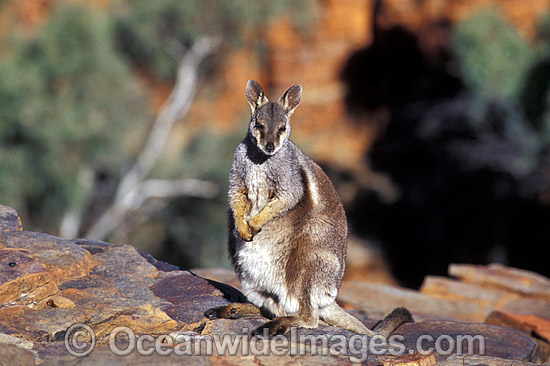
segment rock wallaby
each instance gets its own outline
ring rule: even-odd
[[[249,80],[246,87],[246,96],[252,113],[247,136],[236,148],[229,183],[229,253],[243,290],[250,303],[236,303],[209,310],[204,314],[210,318],[239,318],[244,316],[263,315],[271,320],[253,332],[261,335],[266,327],[269,335],[284,334],[292,327],[316,328],[320,319],[329,324],[369,336],[380,334],[386,337],[404,322],[413,321],[410,313],[404,308],[397,308],[372,330],[342,309],[335,301],[344,272],[347,243],[347,223],[344,208],[331,182],[319,166],[297,148],[289,139],[291,130],[290,117],[301,101],[302,87],[298,85],[291,86],[277,102],[270,102],[258,82]]]

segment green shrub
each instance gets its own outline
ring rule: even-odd
[[[465,21],[458,24],[454,34],[454,43],[456,51],[461,62],[464,80],[472,90],[476,91],[481,98],[492,100],[512,100],[518,97],[527,73],[533,62],[535,54],[524,39],[518,34],[515,28],[511,25],[495,11],[487,10],[477,14]]]
[[[117,174],[117,170],[129,159],[129,145],[123,141],[137,130],[143,130],[150,119],[144,106],[145,97],[138,87],[134,73],[114,49],[112,23],[107,15],[82,5],[59,3],[47,23],[33,35],[21,36],[14,32],[10,40],[13,46],[11,53],[0,58],[0,163],[0,202],[17,207],[25,217],[27,224],[45,229],[57,224],[65,211],[78,196],[77,175],[81,166],[92,166],[96,169]]]

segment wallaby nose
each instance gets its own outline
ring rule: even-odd
[[[275,147],[273,143],[272,142],[268,142],[270,143],[267,143],[265,149],[266,147],[267,152],[271,153],[272,152],[273,152]]]

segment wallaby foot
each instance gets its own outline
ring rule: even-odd
[[[264,332],[267,328],[267,335],[271,337],[277,334],[285,334],[293,327],[310,328],[314,328],[318,327],[319,317],[318,311],[312,308],[308,302],[303,302],[301,305],[297,315],[291,316],[279,316],[259,327],[251,335],[264,335]],[[309,298],[307,291],[302,292],[302,300]]]
[[[312,317],[309,319],[305,319],[299,316],[288,316],[284,317],[279,317],[272,320],[259,327],[253,331],[252,336],[260,335],[264,335],[265,330],[267,329],[267,334],[269,337],[280,334],[283,335],[287,333],[292,327],[311,328],[316,328],[318,325],[318,318]]]
[[[205,316],[211,319],[219,318],[224,319],[238,319],[243,317],[252,316],[259,316],[263,315],[260,309],[256,306],[250,303],[233,303],[228,305],[210,309],[205,312]]]

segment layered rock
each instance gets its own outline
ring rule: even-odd
[[[246,300],[239,290],[229,285],[199,276],[190,271],[156,260],[150,255],[131,246],[84,240],[65,240],[42,233],[24,231],[16,212],[10,208],[0,205],[0,365],[27,365],[36,363],[50,365],[164,364],[292,364],[296,363],[327,364],[349,364],[361,361],[370,365],[456,363],[457,357],[466,365],[471,360],[492,365],[510,361],[518,365],[541,361],[544,353],[541,346],[521,331],[493,325],[456,322],[452,318],[455,313],[447,312],[444,320],[438,308],[445,300],[425,293],[407,292],[413,300],[407,304],[420,322],[404,325],[397,330],[404,355],[376,354],[364,343],[354,346],[353,341],[370,341],[351,332],[323,324],[314,330],[298,329],[283,337],[265,339],[251,338],[250,333],[267,320],[260,317],[230,320],[220,319],[210,320],[204,316],[205,309]],[[341,300],[349,305],[357,305],[353,312],[371,328],[385,311],[399,304],[399,297],[382,295],[379,302],[373,302],[374,289],[352,286],[374,286],[355,281],[344,283]],[[462,352],[420,354],[408,352],[418,349],[419,338],[424,349],[443,336],[448,344],[456,344],[465,335],[478,335],[483,338],[483,346],[476,342],[469,355]],[[201,274],[240,286],[230,270],[197,270]],[[531,295],[546,291],[544,279],[533,275],[533,282],[520,288]],[[221,347],[222,335],[228,335],[242,343],[232,351]],[[86,357],[75,357],[68,350],[83,352],[79,346],[90,346],[93,336],[85,330],[93,332],[95,346]],[[124,326],[145,343],[137,343],[122,332],[114,336]],[[425,305],[421,297],[430,297],[434,304],[419,311],[415,304]],[[398,294],[406,290],[386,285],[386,293],[391,289]],[[121,356],[121,352],[131,345],[129,354]],[[81,333],[73,333],[75,323]],[[467,298],[459,304],[471,303]],[[545,317],[545,311],[536,314]],[[366,310],[373,318],[366,317]]]

